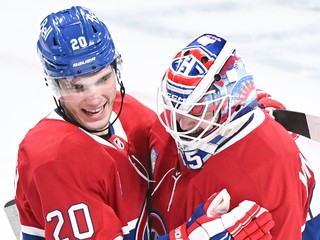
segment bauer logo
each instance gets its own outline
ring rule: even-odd
[[[78,67],[92,62],[96,60],[96,57],[93,57],[88,59],[75,63],[74,62],[72,66],[74,67]]]

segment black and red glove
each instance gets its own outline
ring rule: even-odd
[[[256,90],[257,94],[258,104],[260,108],[264,110],[264,111],[272,116],[272,111],[275,109],[280,109],[285,110],[286,108],[282,103],[272,98],[272,96],[263,90],[259,89]]]

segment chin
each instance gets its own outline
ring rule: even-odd
[[[90,129],[94,130],[95,131],[103,130],[104,129],[108,126],[108,121],[107,123],[103,123],[95,124],[90,125]]]

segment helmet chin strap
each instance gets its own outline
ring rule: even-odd
[[[106,129],[109,132],[110,129],[115,122],[119,117],[122,111],[125,93],[125,89],[123,83],[120,79],[118,73],[117,76],[117,82],[119,83],[120,87],[121,102],[119,112],[117,115],[117,117],[111,122],[113,123],[106,125],[108,126],[103,129],[99,130],[90,130],[81,124],[75,119],[73,118],[71,114],[68,114],[68,111],[64,108],[62,107],[61,102],[54,97],[54,100],[56,104],[58,110],[63,119],[83,129],[88,132],[93,134],[98,135],[97,133],[100,133],[105,131]]]

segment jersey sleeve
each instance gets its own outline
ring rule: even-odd
[[[53,152],[42,155],[31,150],[35,147],[28,142],[21,144],[18,156],[19,162],[17,169],[19,177],[17,184],[16,201],[19,212],[23,235],[44,237],[48,239],[88,239],[112,239],[122,235],[121,230],[122,225],[121,218],[122,213],[120,184],[116,165],[105,150],[88,137],[70,135],[53,148],[49,146],[46,151],[57,151],[57,155]]]

